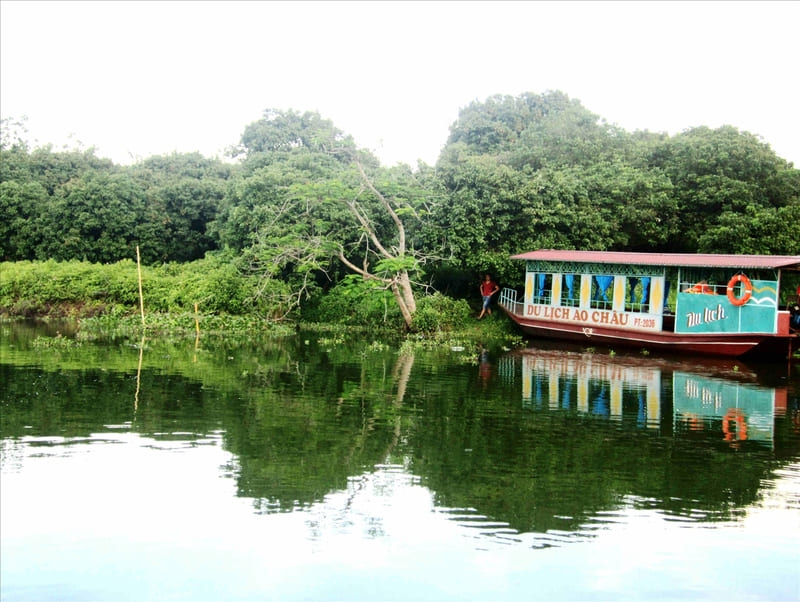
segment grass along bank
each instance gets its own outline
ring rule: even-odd
[[[130,259],[111,264],[98,264],[76,261],[0,262],[0,318],[69,319],[75,321],[78,341],[111,337],[137,340],[143,336],[194,337],[198,333],[241,337],[286,336],[299,329],[321,331],[331,343],[357,334],[393,347],[401,344],[419,347],[470,347],[489,344],[516,345],[521,339],[510,321],[497,311],[489,320],[475,321],[476,312],[465,300],[450,298],[438,293],[419,296],[411,332],[406,331],[390,293],[358,279],[349,278],[326,292],[318,291],[294,320],[275,319],[279,308],[267,307],[257,293],[258,281],[242,274],[235,266],[216,255],[195,262],[142,267],[142,287],[145,311],[144,329],[140,315],[137,264]]]

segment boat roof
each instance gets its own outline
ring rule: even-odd
[[[777,269],[800,270],[800,255],[756,255],[720,254],[662,253],[565,250],[541,249],[515,255],[510,258],[531,261],[567,262],[602,264],[629,264],[653,266],[728,268]]]

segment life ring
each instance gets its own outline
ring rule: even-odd
[[[744,415],[741,410],[731,408],[726,413],[722,421],[722,428],[726,441],[738,440],[742,441],[747,439],[747,428]],[[732,430],[730,424],[732,420],[735,425],[735,429]]]
[[[737,274],[732,277],[727,286],[727,296],[731,304],[735,306],[744,306],[750,298],[752,294],[752,284],[748,277],[743,274]],[[741,282],[744,288],[744,292],[742,296],[737,298],[734,292],[735,286]]]

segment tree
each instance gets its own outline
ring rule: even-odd
[[[37,148],[30,152],[20,135],[7,132],[4,120],[3,142],[0,148],[0,236],[0,258],[20,260],[46,259],[50,250],[64,251],[62,232],[71,225],[69,221],[52,221],[51,216],[62,199],[66,189],[82,178],[100,174],[110,174],[115,172],[112,162],[95,157],[93,150],[70,150],[62,152],[53,152],[50,146]]]
[[[630,136],[620,128],[608,124],[599,117],[582,106],[580,102],[559,91],[551,91],[543,94],[525,93],[517,97],[496,95],[488,98],[485,102],[474,102],[460,111],[458,119],[452,128],[446,146],[463,145],[470,154],[495,156],[515,169],[533,171],[544,168],[555,168],[594,164],[598,162],[616,160],[631,154]]]
[[[317,112],[299,113],[295,111],[283,111],[275,109],[269,109],[264,112],[262,119],[247,125],[241,137],[241,145],[232,151],[234,156],[245,154],[248,159],[266,154],[288,152],[297,149],[318,153],[328,153],[342,157],[346,161],[355,148],[352,138],[336,128],[330,120],[323,119]]]
[[[151,157],[130,168],[130,173],[147,191],[146,215],[137,232],[142,237],[157,236],[160,241],[159,248],[153,250],[153,256],[147,260],[187,262],[202,258],[207,252],[217,249],[218,242],[210,228],[220,209],[232,171],[231,167],[216,159],[207,159],[196,153],[175,154]]]
[[[727,126],[714,130],[701,126],[673,137],[644,131],[631,134],[607,123],[561,92],[549,92],[543,95],[493,96],[482,103],[476,102],[461,111],[436,167],[446,198],[432,217],[451,253],[448,264],[473,277],[487,269],[512,283],[519,268],[508,261],[509,255],[534,248],[563,248],[689,252],[755,252],[790,253],[796,246],[795,218],[800,202],[800,174],[755,136]],[[737,238],[735,230],[746,231]]]
[[[412,279],[420,266],[420,258],[410,246],[405,220],[417,220],[424,209],[424,193],[408,168],[381,169],[373,156],[364,151],[358,151],[350,138],[317,115],[266,111],[263,119],[246,127],[240,151],[245,154],[241,178],[234,183],[232,194],[218,226],[222,241],[233,247],[243,248],[246,268],[256,272],[261,279],[260,294],[272,296],[272,305],[283,308],[284,315],[298,306],[314,288],[321,273],[335,279],[338,265],[391,292],[408,327],[416,310]]]
[[[742,253],[745,249],[727,234],[731,225],[730,219],[738,219],[738,230],[744,231],[753,225],[747,216],[751,216],[760,224],[767,215],[776,215],[779,209],[800,204],[798,189],[800,173],[775,154],[770,147],[753,135],[730,126],[714,129],[703,127],[693,128],[655,145],[649,158],[649,165],[661,170],[672,182],[682,225],[675,233],[668,246],[673,250],[690,252],[698,251],[700,241],[706,241],[702,247],[717,252]],[[787,253],[787,249],[772,252]]]
[[[522,195],[526,181],[522,173],[498,160],[495,155],[473,155],[464,144],[456,143],[444,150],[437,171],[446,192],[445,200],[434,207],[430,219],[429,231],[441,233],[437,246],[443,247],[447,264],[476,276],[487,271],[506,279],[514,268],[508,258],[511,254],[522,251],[533,242],[533,224],[521,218],[523,202]]]
[[[358,196],[346,201],[348,208],[362,229],[363,235],[363,261],[360,267],[348,258],[344,245],[339,246],[338,255],[341,262],[353,271],[361,275],[367,280],[374,280],[382,283],[390,289],[401,312],[407,327],[411,327],[413,316],[416,311],[416,303],[409,273],[418,269],[418,260],[408,252],[405,226],[398,213],[409,208],[408,204],[399,203],[396,198],[390,199],[380,192],[366,173],[363,166],[359,161],[355,161],[361,180],[363,188],[373,194],[394,224],[396,235],[392,246],[387,246],[379,235],[378,229],[370,217],[369,212],[358,200]],[[371,255],[379,257],[374,269],[370,270],[369,256],[371,248]]]
[[[778,209],[759,207],[751,205],[742,212],[727,211],[720,215],[715,226],[701,235],[697,244],[699,253],[709,253],[778,254],[795,255],[800,254],[800,203]]]
[[[58,260],[82,259],[93,262],[111,262],[133,257],[136,244],[140,244],[147,253],[159,243],[155,240],[135,240],[135,225],[142,220],[145,192],[139,185],[125,174],[112,174],[89,172],[59,189],[42,217],[43,227],[48,231],[48,238],[42,241],[37,253],[38,259],[51,258]]]
[[[284,190],[279,202],[263,206],[261,225],[254,235],[254,243],[244,254],[262,279],[261,291],[272,291],[276,278],[291,283],[290,292],[282,291],[282,299],[275,299],[289,311],[298,305],[311,288],[318,273],[331,274],[334,260],[378,287],[390,290],[407,326],[410,327],[416,308],[412,278],[419,270],[420,259],[409,246],[404,219],[414,218],[413,198],[402,193],[409,190],[407,184],[392,181],[392,170],[381,172],[386,179],[377,183],[360,160],[354,160],[351,170],[339,174],[334,178],[293,184]]]
[[[674,237],[680,226],[677,204],[673,196],[673,186],[667,177],[659,170],[637,168],[627,164],[615,163],[598,163],[587,170],[575,170],[586,184],[587,194],[593,206],[590,210],[595,218],[600,218],[597,227],[606,230],[606,239],[599,249],[641,251],[665,250],[670,239]],[[580,246],[580,238],[572,241],[575,246]]]
[[[676,224],[676,206],[671,200],[671,184],[660,170],[649,167],[640,152],[651,149],[662,137],[643,133],[633,136],[609,124],[560,91],[539,95],[527,93],[518,97],[495,96],[482,103],[477,102],[462,110],[436,166],[448,198],[434,217],[452,253],[450,264],[474,276],[488,270],[508,282],[518,277],[519,267],[508,260],[510,255],[538,247],[600,249],[647,248],[664,245]]]
[[[0,213],[3,217],[0,221],[0,260],[6,261],[32,260],[36,255],[36,249],[42,240],[41,223],[41,216],[48,203],[48,199],[45,189],[37,182],[2,181],[0,185]]]

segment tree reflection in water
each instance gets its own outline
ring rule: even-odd
[[[390,477],[427,492],[435,508],[459,521],[493,524],[510,533],[582,533],[588,521],[631,503],[677,517],[708,521],[732,520],[761,496],[775,469],[798,458],[797,397],[785,388],[763,386],[745,366],[626,357],[560,349],[531,349],[519,354],[479,349],[477,366],[452,352],[396,353],[390,350],[367,351],[346,346],[330,350],[305,342],[304,335],[296,339],[234,345],[206,339],[201,346],[154,340],[130,349],[108,346],[54,350],[51,357],[19,338],[7,338],[0,378],[6,385],[1,436],[86,436],[107,430],[109,424],[126,424],[143,436],[162,437],[177,433],[198,438],[221,432],[223,444],[235,459],[223,472],[235,480],[237,496],[251,499],[257,513],[291,512],[336,499],[344,513],[366,490],[377,492]]]

